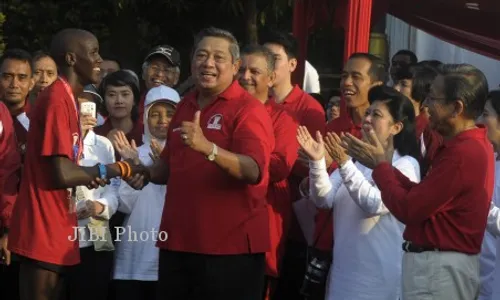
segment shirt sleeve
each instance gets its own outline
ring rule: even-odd
[[[366,178],[362,172],[358,169],[354,163],[351,160],[347,162],[339,169],[344,183],[352,199],[368,216],[382,215],[390,213],[382,200],[381,193],[380,191],[371,178]],[[412,181],[415,182],[420,182],[420,172],[410,161],[404,158],[400,158],[393,166],[400,171]]]
[[[297,125],[293,118],[286,113],[282,112],[276,126],[274,133],[276,144],[270,158],[270,182],[278,182],[286,179],[289,175],[297,158],[299,145],[296,137],[297,131]]]
[[[62,101],[50,101],[45,108],[44,117],[43,141],[41,147],[41,156],[65,156],[73,160],[73,139],[78,138],[72,136],[70,125],[70,120],[69,111]],[[50,97],[61,97],[61,95],[57,95],[54,91]]]
[[[262,172],[267,172],[269,166],[271,153],[275,145],[275,139],[272,130],[273,127],[271,119],[267,111],[263,105],[258,104],[251,107],[242,108],[242,112],[238,118],[237,116],[235,127],[233,133],[233,139],[230,151],[231,151],[237,154],[248,156],[254,160],[259,168],[260,182],[263,179]]]
[[[386,162],[380,164],[373,170],[372,177],[379,188],[385,205],[394,216],[404,224],[408,224],[413,223],[418,224],[428,219],[456,195],[460,190],[456,188],[463,185],[463,181],[458,162],[452,158],[444,158],[441,160],[437,161],[432,170],[420,184],[416,184],[410,180],[399,171]]]
[[[319,208],[331,208],[334,206],[337,192],[342,185],[342,179],[340,175],[338,170],[333,173],[330,178],[327,172],[326,163],[324,158],[319,161],[310,161],[309,164],[310,173],[309,174],[309,178],[310,182],[309,187],[310,188],[309,197],[315,204]]]
[[[14,132],[13,121],[7,109],[4,104],[0,101],[0,227],[9,227],[10,223],[10,219],[13,207],[17,198],[19,180],[19,171],[21,167],[21,156],[18,151],[16,138]]]

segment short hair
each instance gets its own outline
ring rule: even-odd
[[[42,50],[40,50],[33,53],[32,58],[33,63],[35,63],[41,59],[47,57],[53,60],[53,59],[50,55],[50,54]]]
[[[269,73],[275,70],[275,62],[276,62],[275,58],[273,54],[270,50],[265,47],[261,45],[249,45],[245,47],[244,47],[241,53],[242,57],[244,55],[257,55],[262,57],[266,59],[268,69]]]
[[[122,69],[115,72],[111,73],[104,77],[100,84],[98,89],[99,93],[106,103],[106,90],[108,86],[113,86],[117,87],[128,86],[130,87],[133,93],[134,99],[134,103],[131,114],[134,121],[136,121],[138,117],[137,106],[139,102],[140,98],[139,84],[136,76],[134,76],[134,73],[129,70]],[[102,111],[103,111],[103,116],[108,116],[109,114],[104,104]]]
[[[105,60],[109,61],[113,61],[117,63],[119,67],[119,69],[122,69],[122,65],[120,61],[117,57],[111,56],[106,56],[101,58],[103,59],[101,60],[105,61]]]
[[[226,30],[214,27],[209,27],[202,30],[195,36],[194,42],[194,51],[198,47],[198,45],[204,38],[209,37],[213,37],[222,38],[226,40],[230,43],[229,47],[229,51],[232,57],[233,63],[240,59],[240,48],[237,40],[232,33]]]
[[[446,102],[451,103],[459,99],[463,102],[465,115],[470,118],[475,119],[482,113],[489,92],[487,80],[483,72],[474,66],[467,64],[444,64],[439,68],[439,72],[444,78],[444,93]]]
[[[410,58],[410,63],[412,64],[416,64],[418,61],[418,59],[416,55],[413,51],[405,49],[397,51],[394,55],[393,58],[396,56],[400,55],[409,56]]]
[[[433,68],[418,64],[413,65],[405,66],[398,71],[395,76],[395,80],[412,80],[412,84],[411,97],[419,103],[422,103],[430,92],[430,88],[438,74],[437,70]]]
[[[368,60],[371,64],[368,73],[373,82],[378,81],[384,82],[386,78],[387,75],[386,68],[384,61],[380,58],[374,55],[368,53],[358,52],[350,55],[349,60],[354,59],[359,59],[359,58]]]
[[[490,101],[493,108],[498,116],[500,116],[500,90],[492,90],[494,91],[490,91],[487,97],[487,101]]]
[[[417,63],[419,65],[420,65],[437,69],[443,64],[441,61],[437,60],[425,60]]]
[[[33,60],[31,54],[27,51],[22,49],[16,48],[10,48],[12,49],[7,49],[0,58],[0,67],[3,65],[4,61],[8,59],[17,60],[25,62],[30,66],[31,74],[32,76],[34,71]]]
[[[265,44],[269,43],[272,44],[276,44],[282,46],[289,59],[298,59],[298,42],[292,34],[275,30],[271,30],[264,34],[261,40],[261,44]]]
[[[370,89],[368,96],[370,104],[379,101],[383,102],[387,106],[390,113],[395,122],[401,122],[403,125],[403,129],[398,134],[394,136],[394,147],[402,156],[409,155],[419,160],[420,156],[415,125],[415,111],[412,103],[406,96],[392,88],[384,85],[379,85]]]

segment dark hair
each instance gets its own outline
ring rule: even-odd
[[[309,93],[309,95],[315,99],[322,107],[325,107],[327,103],[327,100],[319,93]]]
[[[465,116],[475,120],[482,112],[488,95],[488,83],[484,73],[474,66],[467,64],[444,64],[439,68],[439,72],[444,78],[444,92],[446,103],[452,103],[457,100],[462,100],[464,107],[464,112]]]
[[[491,90],[487,97],[487,101],[490,101],[493,108],[497,114],[498,115],[500,116],[500,90],[493,90],[492,92]]]
[[[122,65],[120,61],[117,57],[111,56],[106,56],[101,58],[103,59],[101,60],[106,61],[106,60],[108,61],[112,61],[117,63],[120,70],[121,68],[122,70]]]
[[[412,80],[412,84],[411,97],[419,103],[423,102],[429,93],[430,87],[438,74],[437,70],[433,68],[428,67],[418,64],[412,64],[414,65],[405,66],[398,71],[395,75],[395,80]]]
[[[241,55],[257,55],[262,57],[266,59],[268,71],[270,72],[274,71],[275,67],[275,58],[273,54],[270,50],[265,47],[261,45],[248,45],[243,48],[241,52]]]
[[[294,38],[292,34],[275,30],[271,30],[264,34],[261,40],[261,44],[266,44],[268,43],[273,44],[277,44],[282,46],[289,59],[298,59],[298,41]]]
[[[395,53],[393,57],[400,55],[409,56],[410,58],[410,63],[412,64],[416,64],[418,61],[418,59],[416,55],[413,51],[405,49],[404,50],[400,50]]]
[[[195,37],[194,41],[193,54],[201,40],[207,37],[213,37],[222,38],[226,40],[230,43],[229,47],[229,51],[232,56],[233,62],[237,61],[240,57],[240,50],[239,45],[237,40],[232,33],[226,30],[214,27],[207,27],[209,28],[202,29]]]
[[[35,63],[41,59],[47,57],[53,60],[51,56],[46,52],[42,50],[40,50],[33,53],[32,58],[33,63]]]
[[[10,48],[12,49],[7,49],[0,58],[0,66],[2,66],[5,60],[9,59],[22,61],[28,63],[30,67],[31,71],[31,75],[32,77],[34,71],[33,60],[31,54],[25,50],[17,48]]]
[[[444,64],[441,61],[437,60],[426,60],[418,62],[418,65],[420,65],[437,69]]]
[[[109,113],[106,108],[105,102],[107,101],[105,96],[107,87],[110,86],[120,87],[125,86],[129,86],[133,92],[134,100],[134,104],[131,113],[131,117],[134,122],[138,119],[138,106],[140,98],[140,94],[138,85],[137,80],[129,71],[125,70],[118,70],[118,71],[111,73],[104,77],[98,88],[99,93],[104,100],[104,104],[102,108],[102,116],[109,116]]]
[[[403,129],[398,134],[394,136],[394,147],[402,156],[409,155],[419,160],[420,156],[415,125],[415,111],[413,105],[409,99],[401,93],[390,87],[379,85],[370,89],[368,96],[370,104],[378,101],[382,102],[387,106],[390,113],[395,122],[401,122],[403,125]]]
[[[368,72],[370,77],[372,80],[372,82],[379,81],[384,82],[386,79],[387,74],[385,62],[380,58],[374,55],[368,53],[358,52],[357,53],[353,53],[349,58],[349,60],[354,59],[359,59],[359,58],[368,60],[371,64],[371,65]]]

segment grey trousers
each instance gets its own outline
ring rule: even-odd
[[[402,268],[402,295],[401,300],[473,300],[478,299],[480,283],[479,270],[479,255],[471,255],[455,252],[433,252],[429,251],[420,253],[404,253]]]

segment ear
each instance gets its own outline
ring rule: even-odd
[[[465,106],[463,101],[461,100],[456,100],[453,105],[454,106],[453,111],[452,117],[456,117],[461,115],[464,114],[465,110]]]
[[[271,88],[274,86],[274,83],[276,79],[276,73],[277,72],[273,71],[269,74],[269,78],[270,80],[268,84],[268,87]]]
[[[391,126],[390,133],[394,136],[398,134],[403,130],[404,126],[402,122],[397,122]]]
[[[292,73],[296,70],[298,62],[296,58],[290,58],[288,64],[289,62],[289,69],[290,73]]]
[[[71,52],[69,52],[65,54],[65,61],[68,66],[72,67],[76,64],[77,58],[76,59],[76,54]]]
[[[241,59],[237,59],[233,64],[233,77],[235,77],[235,79],[238,72],[241,65]]]
[[[31,92],[35,85],[35,78],[32,76],[30,80],[29,91],[30,92]]]

